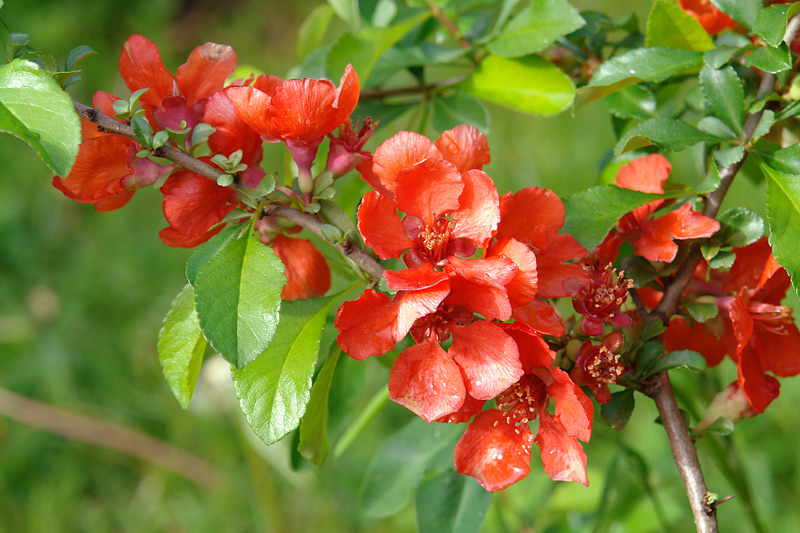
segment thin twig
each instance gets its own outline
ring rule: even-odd
[[[462,36],[455,25],[444,13],[440,7],[431,0],[425,0],[426,3],[431,12],[459,44],[463,48],[467,50],[471,49],[471,45],[467,39]]]
[[[130,428],[118,424],[89,417],[61,409],[20,396],[0,387],[0,414],[24,424],[46,430],[70,439],[96,445],[129,455],[171,471],[207,489],[218,488],[223,474],[217,467],[194,455]]]
[[[194,173],[216,181],[225,172],[168,145],[164,145],[153,151],[154,155],[173,161],[182,167]],[[326,240],[321,230],[324,222],[315,215],[307,213],[279,204],[268,204],[264,210],[265,215],[278,216],[306,229],[321,239]],[[74,107],[78,115],[98,125],[99,129],[105,132],[118,134],[133,140],[137,140],[130,126],[104,114],[97,110],[79,102],[73,101]],[[378,262],[354,243],[348,240],[343,243],[331,243],[343,256],[350,259],[372,278],[374,284],[382,278],[384,269]]]

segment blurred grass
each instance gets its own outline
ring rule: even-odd
[[[341,459],[329,460],[323,469],[290,469],[289,438],[270,449],[257,442],[237,411],[224,364],[203,377],[192,410],[182,412],[163,381],[155,350],[157,332],[171,301],[184,284],[183,267],[189,252],[163,247],[156,233],[164,225],[158,192],[142,189],[125,209],[103,215],[65,198],[49,184],[52,176],[25,144],[5,135],[0,142],[0,385],[17,393],[104,420],[121,423],[182,448],[216,464],[226,475],[219,489],[207,491],[178,476],[132,458],[0,418],[0,532],[105,531],[412,531],[413,510],[382,521],[366,519],[359,511],[357,497],[365,465],[382,440],[412,415],[391,404]],[[290,3],[237,0],[232,2],[149,0],[143,2],[39,0],[35,3],[7,2],[0,13],[12,30],[31,33],[33,45],[62,57],[74,46],[87,43],[101,53],[85,62],[85,80],[73,89],[73,96],[87,103],[95,89],[127,94],[116,73],[116,57],[126,36],[138,31],[157,42],[172,72],[193,47],[209,40],[233,45],[241,63],[253,64],[267,72],[283,74],[293,63],[296,28],[317,1],[303,0]],[[592,442],[587,447],[591,487],[552,482],[542,473],[535,450],[531,476],[511,489],[497,494],[486,521],[485,531],[687,531],[693,529],[687,503],[652,402],[637,395],[638,407],[626,431],[618,434],[597,422]],[[491,163],[486,169],[502,192],[532,185],[551,188],[565,196],[592,184],[614,139],[603,104],[597,102],[576,117],[530,118],[492,107]],[[800,384],[784,379],[782,395],[763,415],[739,424],[732,438],[718,441],[737,450],[766,531],[800,531],[797,440],[800,423]],[[331,426],[334,440],[387,377],[384,365],[343,359],[336,375]],[[753,531],[741,496],[720,507],[721,531]],[[736,491],[713,461],[710,443],[701,441],[699,448],[711,489],[723,496]],[[675,389],[699,410],[708,401],[696,392],[704,381],[697,375],[675,372]],[[742,201],[763,212],[763,187],[741,179],[732,201]],[[673,160],[678,181],[695,182],[699,166],[689,153]],[[648,498],[633,450],[645,460],[657,503]],[[735,379],[734,367],[727,362],[710,376],[718,387]],[[629,9],[629,2],[575,2],[596,9],[606,3],[617,16]],[[636,5],[641,18],[648,5]],[[388,127],[377,136],[392,134]]]

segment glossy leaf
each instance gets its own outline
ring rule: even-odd
[[[713,303],[691,303],[689,304],[684,304],[687,310],[693,319],[698,322],[703,323],[718,316],[719,312],[719,309],[717,305]]]
[[[318,356],[320,340],[329,309],[336,300],[333,296],[328,298],[287,301],[282,304],[280,323],[270,346],[252,363],[241,369],[232,371],[234,386],[242,410],[249,424],[258,437],[268,445],[278,441],[298,426],[309,401],[315,364]]]
[[[536,56],[532,56],[516,59],[503,58],[495,55],[488,55],[480,65],[459,88],[481,99],[529,114],[547,116],[557,114],[569,106],[574,94],[574,87],[570,79],[559,69],[548,62]]]
[[[242,227],[232,226],[228,226],[208,241],[197,247],[194,252],[187,261],[186,270],[187,280],[194,285],[198,273],[201,267],[214,257],[236,237],[237,232],[241,231]]]
[[[700,142],[718,140],[713,136],[698,129],[680,120],[659,117],[649,119],[634,126],[621,137],[615,148],[615,155],[654,144],[667,151],[680,151]]]
[[[493,496],[490,492],[485,491],[475,480],[457,473],[454,469],[450,468],[422,481],[416,491],[415,502],[417,529],[418,533],[479,533]]]
[[[748,27],[752,27],[762,7],[761,0],[710,0],[714,5],[726,14],[736,21]]]
[[[71,99],[51,77],[33,62],[15,58],[10,63],[0,66],[0,131],[11,134],[27,143],[41,158],[52,171],[66,177],[75,161],[82,138],[79,118],[75,112]]]
[[[714,152],[714,159],[717,165],[721,168],[725,168],[741,161],[744,156],[744,145],[737,145],[732,147],[724,149],[720,149]]]
[[[759,12],[753,25],[753,32],[763,38],[765,42],[771,46],[777,46],[782,42],[786,28],[787,22],[787,15],[790,8],[790,4],[777,4],[771,6],[765,7]],[[797,11],[796,7],[793,11]]]
[[[703,52],[684,50],[678,50],[661,47],[638,48],[621,55],[613,57],[601,64],[586,87],[581,88],[577,93],[574,106],[576,112],[589,103],[630,85],[644,81],[658,83],[678,74],[685,72],[700,65],[703,60]]]
[[[572,235],[587,249],[594,249],[605,237],[623,215],[640,206],[659,198],[660,195],[642,192],[610,185],[605,185],[591,188],[564,199],[566,214],[565,222],[562,232]]]
[[[194,285],[198,316],[206,337],[214,348],[230,363],[240,369],[255,360],[269,345],[278,325],[281,306],[280,293],[286,282],[283,264],[271,248],[264,245],[248,229],[247,234],[230,243],[199,269]]]
[[[521,11],[510,20],[496,37],[488,43],[487,48],[491,53],[504,57],[518,57],[538,52],[550,45],[558,38],[569,33],[583,26],[585,22],[576,9],[565,0],[533,0]]]
[[[732,66],[717,70],[705,65],[700,73],[701,88],[712,113],[738,134],[743,134],[742,128],[744,113],[744,102],[745,98],[744,91],[741,81]]]
[[[765,229],[765,224],[761,216],[754,212],[743,206],[737,206],[726,211],[718,217],[721,227],[719,231],[712,236],[712,242],[721,246],[729,246],[735,248],[743,247],[753,243],[763,236]]]
[[[306,412],[300,423],[299,430],[299,442],[298,451],[307,459],[318,466],[323,464],[327,456],[329,446],[327,433],[329,416],[328,407],[329,394],[335,369],[341,353],[337,346],[332,352],[320,371],[312,387]]]
[[[629,119],[632,118],[648,118],[653,117],[656,107],[656,100],[654,94],[648,89],[640,85],[632,85],[609,95],[605,99],[610,112],[619,118]]]
[[[788,69],[792,67],[790,50],[784,43],[778,47],[764,46],[758,48],[745,57],[745,66],[750,67],[754,67],[767,72],[777,73]]]
[[[489,112],[481,101],[469,94],[460,91],[447,96],[436,96],[433,100],[433,126],[438,131],[445,131],[453,128],[461,124],[470,124],[485,134],[489,133],[490,117]]]
[[[188,409],[203,360],[206,345],[196,312],[193,286],[187,284],[174,300],[158,336],[157,350],[164,377],[182,408]]]
[[[646,30],[645,47],[662,47],[685,50],[706,51],[714,48],[714,44],[711,38],[696,19],[682,10],[678,5],[662,0],[658,0],[654,4],[648,16]]]
[[[682,367],[697,371],[704,371],[706,368],[706,359],[700,354],[691,350],[678,350],[665,354],[663,345],[655,341],[649,341],[642,347],[637,355],[636,364],[639,377],[646,377],[650,375]]]
[[[431,461],[443,450],[453,448],[458,438],[463,432],[463,426],[456,424],[427,424],[420,418],[415,417],[401,429],[390,436],[374,455],[365,475],[360,497],[365,514],[372,518],[381,518],[390,516],[406,506],[414,489]]]
[[[604,423],[616,430],[620,431],[625,428],[631,416],[635,406],[634,391],[630,389],[612,393],[609,403],[601,404],[601,416]]]
[[[759,154],[768,162],[770,168],[782,173],[800,175],[800,144],[794,144],[794,145],[771,152]]]
[[[800,176],[781,173],[765,165],[760,165],[767,178],[767,215],[770,231],[769,241],[775,258],[791,277],[794,288],[800,295],[800,248],[798,244],[800,240]]]

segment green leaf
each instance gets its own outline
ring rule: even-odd
[[[335,11],[328,5],[317,5],[306,18],[301,25],[298,32],[297,49],[297,57],[298,61],[302,61],[311,51],[319,47],[331,21]]]
[[[654,320],[644,325],[640,334],[640,340],[646,341],[654,338],[662,334],[666,330],[666,326],[659,320]]]
[[[711,0],[714,5],[733,19],[751,29],[762,7],[761,0]]]
[[[718,69],[724,66],[737,52],[737,48],[731,47],[723,47],[709,50],[704,53],[704,60],[705,64],[715,69]]]
[[[697,432],[693,432],[692,438],[698,438],[708,433],[714,433],[723,436],[727,436],[732,434],[734,430],[734,422],[724,417],[719,417],[714,422],[704,429]]]
[[[657,341],[648,341],[640,348],[636,354],[635,362],[636,370],[636,377],[642,378],[654,373],[650,370],[655,367],[659,360],[666,351],[662,343]],[[662,321],[655,320],[650,323],[657,322],[663,326]]]
[[[744,91],[741,81],[732,66],[717,70],[708,66],[704,66],[700,73],[701,88],[712,113],[738,134],[743,134],[742,126],[744,114]]]
[[[297,300],[283,302],[278,329],[268,348],[252,363],[244,368],[232,371],[235,391],[248,423],[259,438],[268,445],[278,441],[298,426],[309,401],[315,364],[318,356],[320,340],[330,307],[338,300],[334,296],[317,299]]]
[[[800,176],[785,174],[762,164],[761,168],[767,178],[767,215],[770,231],[769,241],[775,258],[791,277],[792,284],[800,296],[800,249],[798,245],[800,241]]]
[[[680,151],[700,142],[719,140],[719,139],[692,126],[680,120],[658,117],[649,119],[634,126],[621,137],[615,148],[615,154],[619,154],[653,144],[667,151]]]
[[[716,270],[717,269],[729,269],[733,264],[735,260],[735,253],[728,251],[720,251],[712,258],[708,260],[708,264],[709,268]]]
[[[772,110],[763,110],[762,115],[751,137],[754,140],[759,138],[769,133],[769,132],[776,121],[775,115]]]
[[[236,235],[242,228],[238,226],[229,226],[224,229],[205,243],[197,247],[194,252],[187,261],[186,271],[186,275],[189,282],[194,285],[199,271],[201,267],[214,257],[234,239]]]
[[[698,121],[697,128],[701,131],[717,138],[727,140],[736,140],[739,135],[721,120],[713,116],[707,116]]]
[[[504,57],[517,57],[539,52],[551,44],[558,38],[571,32],[583,26],[585,22],[576,9],[565,0],[532,0],[529,4],[515,16],[511,20],[495,38],[488,43],[487,48],[491,53]]]
[[[68,175],[76,158],[81,140],[80,120],[75,112],[71,99],[51,77],[32,62],[20,59],[14,59],[10,63],[0,66],[0,131],[11,134],[27,143],[53,172],[63,176]]]
[[[203,360],[206,345],[196,312],[193,286],[187,284],[174,300],[170,310],[166,316],[158,337],[157,349],[164,376],[174,395],[183,409],[188,409]]]
[[[625,428],[632,414],[635,404],[633,390],[627,389],[612,394],[609,402],[601,405],[601,416],[604,423],[616,430],[620,431]]]
[[[634,118],[648,118],[653,117],[656,107],[656,100],[654,94],[648,89],[640,85],[632,85],[609,95],[605,99],[610,112],[619,118],[627,119]]]
[[[230,243],[200,268],[194,283],[196,294],[197,312],[206,337],[214,348],[229,362],[239,368],[251,363],[266,349],[277,329],[281,305],[280,292],[286,281],[283,264],[272,249],[262,244],[249,228],[246,234]]]
[[[675,75],[684,73],[700,65],[703,60],[703,53],[697,51],[681,50],[659,47],[637,48],[621,55],[613,57],[602,63],[595,73],[587,86],[578,90],[575,101],[574,106],[576,112],[589,103],[631,85],[644,81],[648,82],[659,83]]]
[[[485,491],[475,480],[457,473],[454,469],[450,468],[420,483],[415,496],[415,506],[417,529],[419,533],[479,533],[492,498],[492,493]]]
[[[800,144],[795,144],[791,146],[771,152],[758,154],[766,160],[770,168],[776,170],[781,173],[800,175]]]
[[[416,487],[429,464],[441,450],[452,449],[457,439],[463,432],[463,427],[457,424],[426,424],[421,418],[415,417],[408,424],[390,436],[373,457],[365,475],[360,497],[365,515],[371,518],[383,518],[393,515],[408,504],[412,490]]]
[[[718,305],[711,303],[695,303],[685,304],[686,309],[694,320],[698,322],[703,323],[718,316],[719,310]]]
[[[704,357],[697,352],[690,350],[677,350],[662,356],[664,349],[662,344],[652,341],[645,344],[637,357],[637,369],[640,369],[641,373],[640,377],[645,377],[654,374],[682,367],[697,371],[704,371],[707,365]],[[642,364],[640,367],[640,360]]]
[[[339,18],[346,22],[352,31],[359,31],[361,24],[361,18],[358,7],[358,2],[353,0],[328,0],[328,3]]]
[[[599,244],[622,216],[636,208],[660,197],[656,194],[642,192],[618,187],[614,185],[605,185],[591,188],[564,199],[566,214],[565,222],[562,232],[572,235],[587,249],[591,250]]]
[[[435,96],[433,100],[433,126],[438,131],[445,131],[453,128],[461,124],[466,124],[474,126],[484,134],[488,134],[490,121],[490,115],[482,102],[470,94],[459,91],[447,96]]]
[[[776,73],[789,69],[792,65],[791,60],[791,55],[787,45],[784,43],[777,47],[766,46],[758,48],[745,57],[745,67],[754,67],[767,72]]]
[[[726,149],[720,149],[714,152],[714,160],[720,168],[725,168],[739,162],[744,156],[744,145],[737,145]]]
[[[65,64],[65,70],[69,71],[73,70],[74,66],[89,56],[98,54],[97,52],[87,45],[79,45],[70,51],[67,56]]]
[[[317,466],[321,466],[326,460],[329,446],[327,433],[329,415],[328,406],[329,394],[335,369],[341,352],[339,348],[335,347],[320,371],[312,387],[306,411],[300,423],[299,430],[299,443],[298,450],[301,455]]]
[[[662,0],[657,0],[653,6],[648,16],[646,30],[645,47],[662,47],[685,50],[706,51],[714,48],[714,44],[711,38],[696,19],[682,10],[678,5]]]
[[[517,59],[504,58],[494,55],[488,55],[480,65],[459,88],[481,99],[529,114],[547,116],[557,114],[568,107],[574,95],[575,90],[570,78],[559,69],[538,56],[530,56]]]
[[[734,248],[738,248],[746,246],[756,241],[762,237],[765,231],[765,224],[761,216],[754,212],[743,206],[738,206],[728,210],[718,217],[721,227],[719,231],[713,235],[712,242],[721,246],[728,246]]]

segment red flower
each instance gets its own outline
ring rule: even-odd
[[[622,346],[624,338],[621,332],[615,331],[606,336],[603,340],[601,345],[597,346],[593,345],[591,341],[585,341],[580,349],[574,366],[570,374],[573,381],[578,385],[589,387],[599,403],[606,403],[610,401],[611,395],[608,384],[616,383],[617,379],[625,373],[625,366],[619,362],[620,356],[614,353]]]
[[[628,291],[633,285],[633,281],[624,277],[624,272],[617,273],[610,263],[603,269],[593,268],[589,283],[581,286],[577,291],[577,295],[573,300],[573,308],[583,316],[579,326],[582,333],[591,336],[601,336],[604,330],[604,323],[609,322],[615,327],[627,327],[632,323],[631,318],[620,309],[622,304],[627,300]]]
[[[586,458],[578,439],[588,442],[591,436],[593,406],[589,399],[561,368],[549,368],[555,354],[536,336],[513,328],[509,332],[519,345],[520,355],[525,373],[520,380],[496,398],[497,408],[479,413],[456,445],[454,457],[457,472],[474,477],[487,491],[501,490],[525,477],[530,471],[530,448],[534,439],[539,446],[545,471],[552,480],[576,481],[587,486]],[[535,440],[528,423],[539,418],[539,428]],[[553,415],[548,410],[551,399],[555,405]]]
[[[680,0],[680,5],[683,10],[697,20],[710,35],[715,35],[725,30],[735,26],[735,22],[729,17],[721,11],[709,0]]]
[[[360,127],[358,119],[354,127],[349,117],[340,128],[336,136],[329,132],[330,144],[325,170],[335,178],[340,177],[363,164],[371,162],[372,156],[371,152],[362,151],[363,147],[375,130],[378,124],[368,117]]]
[[[718,222],[697,212],[688,204],[655,218],[650,216],[663,205],[663,201],[657,200],[640,207],[623,216],[616,225],[616,233],[599,246],[605,255],[615,259],[619,244],[623,239],[632,243],[635,249],[635,254],[640,255],[651,261],[671,262],[676,256],[678,249],[675,239],[689,239],[709,237],[721,228]],[[667,179],[671,166],[667,159],[658,153],[632,160],[618,171],[616,185],[620,187],[644,192],[663,193],[663,182]]]

